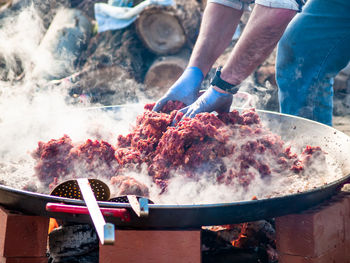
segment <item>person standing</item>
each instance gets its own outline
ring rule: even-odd
[[[313,60],[317,53],[312,51],[312,46],[317,44],[309,41],[312,35],[304,36],[310,28],[314,28],[314,41],[321,38],[327,43],[327,37],[331,37],[332,30],[338,23],[342,29],[337,30],[338,38],[342,33],[344,38],[347,26],[340,23],[349,9],[343,10],[339,15],[343,18],[338,19],[338,8],[349,7],[345,0],[331,0],[332,10],[330,17],[336,20],[329,23],[325,20],[328,1],[316,0],[309,0],[305,7],[305,10],[296,16],[292,23],[288,25],[298,11],[299,13],[304,3],[300,0],[256,0],[255,5],[248,22],[240,38],[232,51],[228,60],[223,67],[218,68],[210,86],[204,94],[198,98],[198,92],[202,81],[216,60],[230,43],[243,11],[251,1],[237,0],[211,0],[208,4],[204,12],[199,35],[193,51],[187,68],[181,76],[161,99],[157,101],[154,110],[158,112],[168,100],[179,100],[190,106],[181,110],[185,117],[193,117],[199,112],[228,111],[232,102],[232,95],[238,91],[240,83],[246,78],[267,58],[281,38],[277,55],[277,82],[279,86],[279,97],[282,112],[309,118],[328,124],[332,122],[316,118],[317,114],[311,115],[309,111],[318,113],[319,104],[330,100],[331,93],[324,90],[320,87],[311,89],[307,80],[303,86],[308,88],[300,88],[300,83],[305,79],[304,74],[302,78],[296,68],[303,69],[315,64],[322,65],[323,59]],[[327,60],[328,66],[335,72],[345,66],[349,57],[345,57],[341,63],[339,61]],[[291,85],[291,79],[298,80],[298,87]],[[329,45],[322,48],[325,56],[327,49],[335,46]],[[345,40],[342,51],[334,53],[344,52],[346,42]],[[288,27],[286,34],[282,37],[287,25]],[[333,75],[326,74],[328,79]],[[327,97],[319,99],[319,95]],[[310,100],[310,96],[318,99]],[[329,43],[334,39],[328,39]],[[314,52],[314,56],[309,55]]]
[[[323,123],[328,125],[332,125],[333,101],[333,79],[348,63],[350,59],[350,1],[346,0],[309,0],[301,13],[296,16],[288,26],[278,45],[276,61],[276,79],[279,89],[280,112],[303,117]]]

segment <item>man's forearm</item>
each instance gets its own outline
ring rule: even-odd
[[[198,38],[194,47],[188,66],[195,66],[200,68],[205,76],[208,72],[216,60],[223,52],[227,47],[231,41],[236,28],[240,20],[243,11],[221,5],[214,3],[208,3],[204,13]]]
[[[223,80],[233,84],[238,84],[250,75],[256,67],[262,63],[267,58],[274,48],[281,37],[287,25],[294,16],[296,12],[288,9],[272,8],[259,5],[256,4],[242,35],[233,50],[229,58],[229,59],[223,67],[221,76]]]

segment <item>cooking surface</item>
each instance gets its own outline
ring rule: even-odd
[[[330,184],[308,191],[296,194],[283,196],[278,198],[272,198],[261,200],[254,200],[250,201],[196,205],[150,205],[149,217],[145,218],[137,218],[132,215],[132,219],[130,223],[120,222],[119,218],[106,218],[110,221],[121,226],[173,228],[180,227],[195,227],[203,225],[216,225],[243,222],[261,219],[262,218],[272,217],[305,209],[320,202],[334,194],[336,190],[349,179],[350,170],[348,156],[350,156],[350,144],[349,137],[333,128],[299,118],[267,112],[259,112],[260,116],[273,127],[278,134],[283,134],[283,139],[286,140],[297,137],[300,142],[307,144],[311,144],[315,143],[335,158],[341,165],[342,173],[343,177]],[[83,204],[83,202],[78,200],[71,200],[32,193],[0,186],[0,199],[2,204],[8,207],[28,213],[35,214],[41,214],[76,221],[87,221],[90,219],[84,215],[74,216],[68,216],[64,214],[54,214],[46,212],[45,208],[46,202],[63,202],[73,204]],[[130,209],[129,204],[101,203],[100,204],[107,207],[125,207]],[[117,115],[119,111],[115,111]]]

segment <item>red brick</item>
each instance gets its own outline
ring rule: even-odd
[[[48,258],[46,257],[17,257],[15,258],[0,258],[0,263],[46,263],[48,262]]]
[[[105,246],[100,245],[100,249],[99,262],[108,263],[162,263],[201,263],[200,230],[186,231],[156,230],[116,230],[115,236],[116,240],[114,246],[104,245]]]
[[[48,228],[49,218],[36,216],[30,216],[12,213],[0,207],[0,257],[45,257],[47,245]]]
[[[325,254],[315,257],[309,257],[293,255],[283,254],[284,253],[279,254],[279,263],[350,263],[350,259],[348,256],[347,250],[350,248],[346,246],[348,245],[344,243],[340,245],[339,245],[335,248],[326,252]]]
[[[315,209],[309,210],[301,214],[295,214],[282,217],[276,218],[276,237],[277,249],[283,254],[299,256],[312,258],[322,255],[326,252],[335,248],[345,242],[345,222],[348,217],[349,200],[349,196],[341,194],[340,195],[325,203]]]

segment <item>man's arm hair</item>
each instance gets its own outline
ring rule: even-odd
[[[219,4],[209,2],[204,12],[199,34],[198,38],[195,45],[188,65],[189,67],[194,66],[200,68],[205,76],[211,68],[216,60],[224,51],[230,43],[233,35],[240,20],[243,11],[239,10]]]
[[[278,8],[272,8],[256,4],[255,5],[254,9],[246,26],[240,38],[232,51],[228,60],[222,70],[221,76],[223,80],[233,84],[239,84],[253,72],[270,54],[283,34],[286,27],[296,13],[294,10]]]

